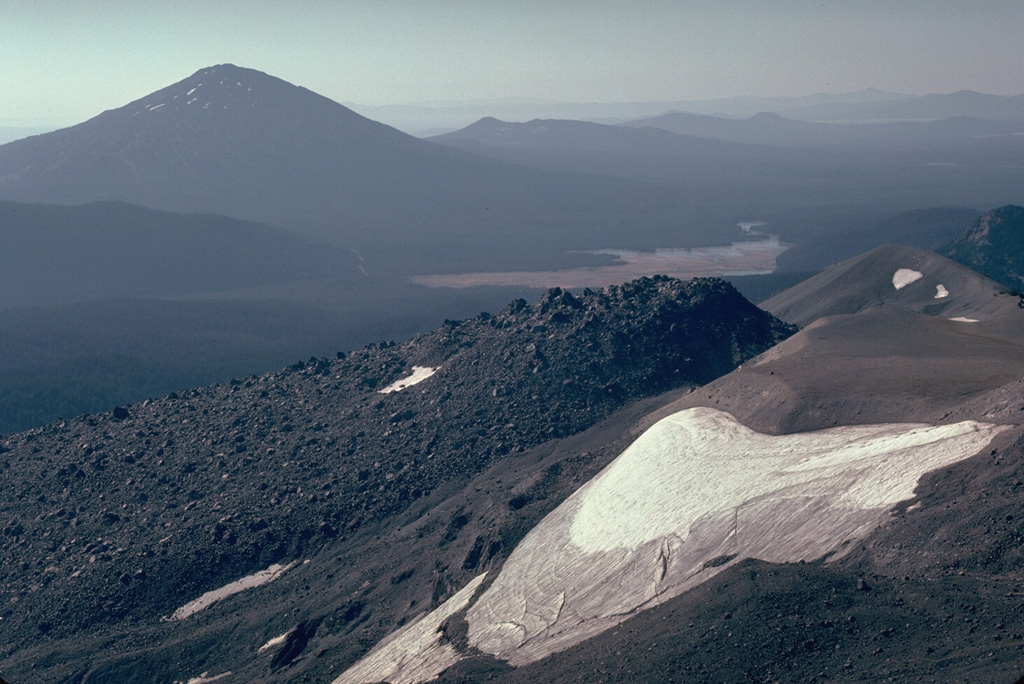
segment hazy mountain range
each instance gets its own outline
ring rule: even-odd
[[[547,170],[588,172],[636,179],[678,188],[697,206],[709,205],[747,207],[747,212],[764,217],[784,235],[807,231],[815,220],[807,205],[836,206],[835,213],[850,214],[851,207],[839,208],[839,203],[857,199],[874,207],[984,206],[996,195],[1013,198],[1024,151],[1019,124],[969,119],[930,122],[869,125],[800,122],[765,113],[744,121],[670,114],[621,126],[559,120],[537,120],[518,124],[486,118],[468,127],[430,140],[495,159]]]
[[[224,65],[205,69],[180,82],[72,127],[0,146],[0,198],[17,201],[69,204],[97,201],[124,201],[163,210],[214,213],[302,230],[360,250],[377,265],[408,269],[410,258],[420,267],[459,264],[452,248],[464,243],[491,246],[472,250],[480,263],[509,261],[517,254],[572,247],[563,234],[583,220],[591,226],[590,244],[605,244],[623,231],[617,224],[641,216],[647,230],[666,232],[669,214],[681,214],[685,205],[671,191],[645,184],[576,174],[553,174],[527,170],[430,144],[363,117],[330,100],[257,71]]]
[[[632,124],[667,129],[682,136],[573,121],[544,120],[509,125],[490,118],[430,144],[361,116],[337,103],[263,73],[221,64],[78,125],[0,146],[0,199],[65,204],[116,200],[163,210],[213,213],[310,232],[362,253],[365,269],[415,274],[431,270],[481,270],[485,268],[548,268],[567,251],[622,246],[647,248],[726,243],[736,237],[734,222],[761,218],[800,243],[815,229],[822,206],[864,222],[904,209],[956,205],[982,210],[1018,201],[1022,149],[1016,125],[1006,120],[1017,100],[964,94],[895,100],[877,92],[839,99],[853,107],[879,102],[935,103],[933,119],[949,116],[940,103],[957,102],[956,120],[916,124],[861,126],[814,124],[761,115],[747,121],[699,119],[680,129],[677,115]],[[810,106],[835,99],[813,98],[790,103]]]
[[[918,97],[846,103],[824,103],[803,105],[781,113],[800,119],[820,121],[860,120],[923,120],[956,117],[972,117],[1020,122],[1024,117],[1024,95],[1006,96],[990,95],[966,90],[948,94],[931,94]]]
[[[840,123],[804,121],[765,112],[743,119],[732,119],[680,112],[673,112],[650,118],[633,120],[621,124],[632,127],[653,127],[684,135],[736,142],[807,148],[842,148],[860,145],[870,148],[886,148],[894,146],[901,150],[995,148],[1016,143],[1024,128],[1024,117],[1011,120],[1002,120],[965,116],[953,116],[922,121],[902,121],[878,123]]]
[[[356,104],[348,105],[362,114],[414,134],[437,134],[465,127],[476,120],[489,116],[522,123],[533,119],[571,119],[603,123],[617,123],[674,112],[741,119],[768,112],[803,121],[907,121],[965,117],[1017,121],[1024,119],[1024,107],[1020,97],[991,95],[970,91],[919,96],[887,92],[871,88],[850,93],[809,95],[797,97],[744,97],[701,100],[632,103],[562,103],[519,99],[477,102],[440,102],[417,105],[368,106]]]
[[[514,296],[537,296],[527,288],[432,291],[410,283],[409,276],[513,269],[525,271],[604,266],[616,257],[587,250],[726,245],[745,236],[737,222],[760,220],[792,247],[777,258],[784,279],[756,281],[760,297],[803,275],[891,240],[937,250],[989,207],[1020,202],[1022,156],[1014,122],[968,118],[876,125],[815,124],[763,114],[744,119],[671,114],[621,127],[561,119],[508,124],[491,117],[430,143],[357,115],[342,105],[258,71],[222,64],[73,127],[0,145],[0,198],[9,202],[3,230],[7,307],[55,306],[45,311],[0,312],[7,330],[0,397],[0,430],[20,429],[62,416],[277,366],[290,360],[426,331],[442,320],[498,307]],[[873,90],[840,97],[730,101],[752,109],[734,115],[837,103],[849,105],[912,100]],[[142,339],[186,339],[190,333],[217,340],[217,345],[143,344]],[[924,100],[995,102],[961,95]],[[716,111],[722,101],[691,107],[692,111]],[[161,214],[117,202],[198,216]],[[73,399],[61,376],[77,377]],[[279,335],[291,325],[290,342]]]

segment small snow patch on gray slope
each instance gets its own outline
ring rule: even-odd
[[[936,287],[937,291],[936,296],[935,294],[934,299],[940,299],[945,298],[949,296],[949,292],[944,286],[943,284],[938,284]]]
[[[899,290],[923,277],[922,273],[915,270],[904,268],[899,268],[894,274],[892,278],[892,283],[895,289]]]
[[[167,620],[182,620],[202,610],[219,601],[246,590],[260,586],[275,580],[296,565],[299,561],[294,561],[287,565],[273,564],[267,569],[242,578],[223,587],[205,593],[198,598],[180,607]]]
[[[417,384],[425,380],[433,375],[437,372],[438,368],[414,366],[410,375],[405,378],[396,381],[381,390],[380,393],[390,393],[400,391]]]

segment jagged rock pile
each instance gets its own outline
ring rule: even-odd
[[[757,309],[721,280],[653,278],[576,296],[556,289],[531,306],[520,299],[500,313],[444,326],[404,344],[384,343],[330,359],[312,359],[282,371],[145,402],[102,415],[86,416],[0,439],[0,588],[0,660],[43,639],[69,635],[98,623],[147,620],[166,614],[202,593],[274,563],[290,561],[409,506],[445,482],[464,481],[502,457],[584,429],[633,399],[674,388],[705,383],[791,334],[795,330]],[[410,374],[414,366],[438,368],[432,377],[407,389],[382,395],[381,388]]]

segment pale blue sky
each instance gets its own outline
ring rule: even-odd
[[[517,97],[577,102],[684,100],[751,95],[801,95],[819,92],[845,92],[870,87],[910,93],[947,92],[964,89],[1000,94],[1024,94],[1024,3],[1020,0],[901,0],[651,1],[524,0],[498,3],[485,0],[312,0],[293,2],[258,0],[151,1],[147,0],[0,0],[0,125],[60,125],[78,122],[177,81],[206,66],[227,62],[264,71],[337,100],[371,105]]]

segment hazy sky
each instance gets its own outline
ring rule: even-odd
[[[909,93],[948,92],[964,89],[1000,94],[1024,94],[1024,0],[774,0],[615,0],[522,0],[498,2],[487,0],[204,0],[200,2],[173,0],[0,0],[0,125],[49,125],[75,123],[182,79],[204,66],[227,62],[264,71],[339,101],[368,105],[520,97],[579,102],[681,100],[753,95],[798,95],[875,87]]]

